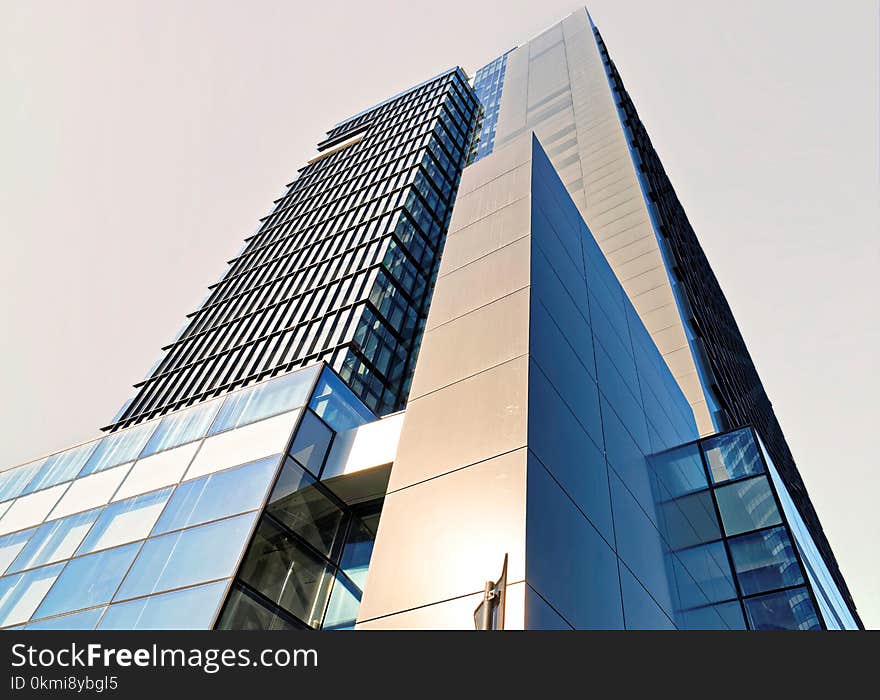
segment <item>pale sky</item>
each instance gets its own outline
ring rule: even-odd
[[[351,2],[229,2],[0,0],[0,233],[3,237],[0,285],[0,465],[21,462],[93,437],[114,413],[236,251],[333,123],[458,63],[470,72],[577,9],[577,3],[542,0]],[[592,0],[591,11],[725,291],[866,626],[880,629],[880,523],[875,506],[880,485],[876,455],[880,268],[878,164],[878,1],[848,0],[818,9],[800,1]]]

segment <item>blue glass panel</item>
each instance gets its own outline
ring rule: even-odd
[[[64,565],[57,564],[6,577],[0,579],[0,626],[12,625],[27,621],[44,596],[58,576]]]
[[[46,460],[39,460],[31,463],[10,469],[4,472],[0,472],[0,502],[12,499],[20,495]]]
[[[308,406],[336,432],[344,431],[376,419],[376,417],[351,391],[333,371],[326,368],[323,371]]]
[[[304,405],[308,398],[308,394],[313,385],[318,365],[288,374],[231,395],[225,400],[209,433],[211,435],[291,410]]]
[[[289,453],[297,462],[315,475],[320,474],[325,458],[334,434],[312,411],[306,411],[303,415]]]
[[[26,628],[29,630],[93,630],[100,617],[105,608],[99,607],[90,610],[41,620],[29,623]]]
[[[664,537],[670,546],[675,550],[719,539],[721,532],[710,491],[705,491],[687,494],[661,503],[660,527]]]
[[[737,594],[723,542],[719,541],[676,552],[676,561],[682,567],[684,576],[676,576],[679,587],[680,602],[683,607],[690,607],[735,598]],[[695,586],[696,590],[689,592],[689,585]]]
[[[116,596],[116,600],[140,596],[211,580],[228,577],[233,574],[246,539],[250,533],[256,514],[248,514],[148,540]]]
[[[323,630],[353,630],[355,624],[362,594],[359,588],[343,576],[337,574],[332,590],[323,622]]]
[[[191,629],[196,630],[209,628],[227,585],[226,580],[209,584],[117,604],[111,605],[101,621],[98,629],[135,630],[156,630],[160,629],[183,630]]]
[[[624,565],[620,568],[620,578],[626,629],[631,630],[672,630],[676,628],[673,622],[639,582]]]
[[[147,537],[170,495],[173,488],[163,489],[112,504],[105,509],[77,553],[82,554],[111,547]]]
[[[127,430],[112,434],[104,438],[92,454],[80,473],[83,476],[105,470],[123,463],[135,460],[142,450],[153,431],[157,426],[159,422],[152,422]]]
[[[94,450],[97,443],[90,443],[65,452],[53,455],[48,458],[34,477],[21,494],[26,494],[74,479],[78,474]]]
[[[178,486],[153,530],[153,535],[188,527],[260,507],[279,461],[279,456],[275,455],[240,467],[215,473],[209,476],[184,483]]]
[[[745,601],[746,611],[751,629],[760,630],[817,630],[821,628],[816,612],[806,588],[802,587],[747,599]]]
[[[71,557],[100,513],[100,509],[93,510],[46,523],[39,528],[8,570],[12,572],[35,567],[48,563]]]
[[[361,590],[365,586],[367,573],[371,558],[380,515],[379,513],[352,520],[340,560],[340,568]]]
[[[140,544],[136,543],[71,560],[68,564],[40,606],[35,617],[47,617],[66,612],[108,603],[138,551]]]
[[[141,457],[149,455],[159,451],[185,444],[204,437],[216,414],[219,405],[217,401],[209,403],[198,405],[186,410],[171,414],[162,419],[143,451]]]
[[[747,629],[740,604],[737,600],[684,611],[681,616],[683,629],[692,630],[743,630]]]
[[[1,537],[0,538],[0,576],[4,573],[28,542],[31,536],[36,532],[36,528],[32,528],[28,530],[17,532]]]
[[[782,521],[767,477],[761,476],[749,480],[738,482],[717,488],[715,494],[725,531],[729,536],[778,524]]]
[[[719,483],[730,480],[764,472],[764,466],[759,454],[758,448],[750,429],[746,428],[738,431],[717,436],[702,441],[702,445],[713,481]]]
[[[672,498],[708,488],[708,484],[699,447],[696,443],[677,448],[652,456],[650,461],[662,498]]]
[[[728,540],[738,579],[744,595],[803,584],[803,576],[791,542],[783,526],[771,529],[744,535]]]

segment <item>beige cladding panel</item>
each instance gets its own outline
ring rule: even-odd
[[[385,500],[358,620],[362,622],[478,593],[483,589],[484,582],[498,578],[505,553],[509,555],[508,582],[514,583],[525,579],[526,473],[527,449],[523,448],[396,492],[389,493]],[[399,458],[404,465],[410,464],[411,456]],[[387,626],[377,620],[376,628]],[[434,417],[450,415],[443,411]],[[435,433],[444,433],[435,426]],[[388,626],[396,626],[389,619]]]

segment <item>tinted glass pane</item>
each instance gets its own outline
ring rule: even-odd
[[[79,555],[147,537],[171,493],[171,487],[112,504],[105,509],[85,540],[79,550]]]
[[[319,475],[328,449],[334,433],[311,411],[306,411],[303,415],[290,451],[290,456],[315,475]]]
[[[279,456],[273,456],[266,459],[184,483],[178,486],[152,533],[158,534],[195,525],[239,513],[259,508],[277,467]]]
[[[702,442],[712,479],[716,483],[764,472],[764,468],[753,435],[749,429],[743,429],[738,431],[710,438]]]
[[[231,593],[221,618],[216,629],[239,630],[286,630],[301,629],[302,625],[297,625],[283,618],[255,599],[244,590],[236,588]]]
[[[0,502],[14,498],[21,494],[30,481],[40,468],[45,460],[39,460],[32,463],[13,468],[4,472],[0,472]]]
[[[227,585],[226,581],[218,582],[131,601],[109,606],[98,629],[139,630],[152,630],[163,629],[180,630],[209,628]]]
[[[139,544],[131,544],[125,546],[71,560],[40,606],[35,617],[46,617],[108,602],[121,581],[138,551]]]
[[[676,552],[676,557],[687,576],[682,577],[676,576],[682,600],[682,606],[689,607],[735,598],[737,594],[723,541],[711,543]],[[692,595],[688,595],[690,585],[697,587]]]
[[[26,629],[31,630],[90,630],[94,628],[105,608],[99,607],[87,611],[45,619],[28,624]]]
[[[750,627],[757,630],[817,630],[821,628],[818,618],[806,588],[798,588],[748,599],[744,600]]]
[[[153,430],[157,427],[157,423],[154,422],[109,435],[102,440],[89,459],[80,474],[85,475],[101,471],[136,459],[144,447]]]
[[[744,595],[802,584],[803,576],[790,540],[784,527],[779,527],[730,539],[729,544],[738,579]]]
[[[341,575],[337,575],[333,586],[323,624],[323,629],[334,630],[350,630],[354,628],[362,594],[360,589],[353,583]]]
[[[338,377],[335,373],[326,369],[322,372],[309,406],[319,416],[337,433],[377,419]]]
[[[211,424],[219,405],[217,401],[199,405],[187,410],[172,414],[162,419],[140,456],[146,456],[162,450],[188,443],[203,437]]]
[[[211,580],[228,577],[232,575],[256,515],[248,514],[148,540],[116,596],[116,600],[140,596]]]
[[[663,535],[673,549],[683,548],[718,539],[722,536],[710,490],[688,494],[667,500],[660,504],[660,525]]]
[[[28,542],[31,536],[36,532],[36,527],[28,530],[10,534],[0,538],[0,574],[4,574],[9,566],[15,559]]]
[[[58,576],[64,565],[61,563],[11,576],[0,579],[0,626],[12,625],[24,622],[30,618],[33,612]]]
[[[725,531],[729,535],[734,535],[768,526],[779,524],[781,520],[771,488],[765,476],[719,487],[715,492]]]
[[[74,479],[79,473],[95,448],[96,443],[91,443],[68,451],[54,455],[48,458],[22,493],[23,494],[29,493]]]
[[[328,591],[333,575],[323,562],[297,543],[295,539],[267,520],[263,518],[242,566],[240,576],[242,580],[273,602],[313,627],[319,626],[322,620]]]
[[[651,458],[650,463],[658,483],[659,492],[664,500],[707,488],[708,484],[698,444],[691,444],[656,455]]]
[[[743,630],[747,629],[740,604],[737,600],[685,611],[682,615],[682,627],[687,630]]]
[[[215,434],[224,430],[243,425],[302,406],[306,403],[317,370],[317,366],[288,374],[234,394],[225,400],[209,433]]]
[[[314,479],[291,459],[288,458],[269,499],[267,511],[323,553],[329,555],[339,532],[343,517],[343,511],[316,484]]]
[[[10,568],[11,572],[34,567],[71,557],[100,513],[100,508],[47,523],[39,528]]]
[[[363,589],[365,584],[379,520],[379,513],[361,518],[353,518],[348,533],[340,561],[340,568],[357,586]]]

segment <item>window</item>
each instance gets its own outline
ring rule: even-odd
[[[262,503],[270,482],[275,473],[278,460],[277,455],[239,467],[220,472],[184,483],[178,486],[152,533],[158,534],[199,524],[231,515],[259,508]]]
[[[764,472],[764,467],[756,444],[750,429],[745,428],[735,432],[721,435],[703,441],[702,445],[708,463],[711,476],[714,483],[718,483]]]
[[[240,577],[244,582],[258,591],[271,601],[313,627],[319,626],[323,617],[329,587],[333,577],[328,565],[309,552],[290,535],[264,517],[261,522],[241,568]]]
[[[14,498],[21,494],[30,481],[46,460],[39,460],[31,463],[10,469],[4,472],[0,472],[0,502]]]
[[[779,527],[744,535],[729,540],[730,550],[740,585],[744,595],[803,584],[803,576],[791,542],[784,527]]]
[[[0,626],[13,625],[27,621],[44,596],[56,579],[63,568],[63,563],[50,566],[7,577],[0,579]]]
[[[362,590],[365,585],[367,572],[371,558],[379,521],[380,514],[378,511],[371,514],[352,518],[340,561],[340,569]]]
[[[59,454],[53,455],[47,459],[31,481],[21,493],[26,494],[74,479],[78,475],[95,448],[96,443],[90,443]]]
[[[354,628],[362,594],[360,589],[343,575],[337,574],[330,597],[323,623],[322,628],[326,630],[350,630]]]
[[[660,493],[663,498],[672,498],[707,488],[708,485],[698,444],[692,444],[670,450],[654,456],[650,460],[651,467],[658,482]]]
[[[169,629],[173,630],[208,629],[226,588],[227,580],[112,605],[107,610],[99,626],[101,630],[111,629],[124,630],[148,630]]]
[[[676,568],[676,578],[682,605],[686,607],[693,607],[719,601],[727,600],[738,597],[731,572],[726,550],[722,541],[712,543],[679,551],[675,555],[674,564],[679,564],[684,570],[679,576]],[[693,585],[696,589],[692,590]]]
[[[237,585],[232,591],[217,626],[218,629],[239,630],[286,630],[301,629],[302,625],[288,619],[278,612],[270,609],[251,594]]]
[[[312,411],[306,411],[303,415],[290,451],[290,456],[314,475],[320,475],[322,466],[334,434]]]
[[[762,476],[716,488],[715,494],[726,534],[730,536],[781,523],[781,518],[769,483],[766,476]]]
[[[0,575],[5,573],[10,564],[14,561],[36,530],[36,527],[28,530],[13,533],[0,538]]]
[[[79,555],[116,546],[123,543],[146,538],[150,532],[171,493],[171,487],[112,504],[105,509],[79,550]]]
[[[180,412],[171,414],[163,418],[149,440],[141,455],[143,457],[162,450],[178,446],[204,437],[210,425],[219,406],[218,401],[202,404]]]
[[[41,620],[33,622],[27,625],[26,630],[90,630],[94,628],[105,608],[99,607],[90,610]]]
[[[325,555],[329,555],[337,538],[343,519],[343,513],[340,507],[330,499],[312,477],[288,457],[270,496],[266,511]]]
[[[33,536],[9,569],[10,572],[24,570],[71,557],[88,531],[99,515],[101,510],[97,509],[46,523],[38,528]]]
[[[253,513],[154,538],[147,541],[116,596],[116,600],[140,596],[231,576],[234,570],[255,518]]]
[[[210,435],[247,424],[303,406],[306,402],[318,368],[316,366],[291,373],[232,395],[225,400],[210,431]]]
[[[137,553],[140,544],[136,543],[71,560],[38,609],[36,617],[47,617],[66,612],[94,606],[109,602]]]
[[[153,422],[107,436],[101,441],[81,471],[79,476],[83,476],[105,470],[118,465],[135,460],[143,449],[153,430],[157,427],[157,423]]]
[[[745,601],[746,612],[751,629],[758,630],[820,630],[821,626],[807,589],[802,587],[747,599]]]
[[[368,410],[334,372],[324,368],[311,400],[308,406],[336,432],[344,431],[376,419],[374,415]]]

